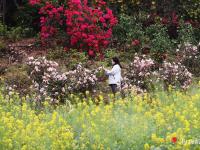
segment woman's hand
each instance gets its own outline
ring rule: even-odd
[[[103,65],[102,68],[104,71],[108,71],[107,70]]]
[[[108,69],[104,68],[104,71],[106,72],[110,71]]]

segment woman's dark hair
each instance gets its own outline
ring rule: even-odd
[[[115,64],[114,65],[118,64],[120,67],[121,69],[122,67],[118,58],[117,57],[113,57],[112,60],[113,60]]]

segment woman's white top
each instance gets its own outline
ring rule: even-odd
[[[114,84],[121,85],[121,79],[122,81],[121,73],[121,69],[119,65],[117,64],[113,66],[112,70],[106,70],[106,75],[110,76],[109,77],[109,82],[108,80],[109,84]]]

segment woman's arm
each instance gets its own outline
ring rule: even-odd
[[[115,75],[118,70],[118,67],[116,65],[110,70],[105,69],[106,75]]]

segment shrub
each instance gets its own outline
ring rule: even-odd
[[[128,68],[125,73],[125,81],[130,85],[134,85],[139,88],[143,90],[150,90],[148,89],[152,88],[153,82],[152,78],[151,78],[153,74],[154,65],[155,65],[154,61],[150,58],[146,57],[148,56],[142,55],[144,56],[135,56],[132,63],[131,62],[127,68]]]
[[[174,87],[178,87],[183,89],[187,89],[192,82],[192,74],[187,70],[185,66],[184,67],[181,63],[177,63],[173,62],[174,63],[167,62],[165,61],[159,71],[160,71],[161,79],[163,79],[164,83],[166,87],[170,87],[168,86],[170,85]]]
[[[5,52],[4,52],[6,49],[6,45],[5,41],[1,40],[0,41],[0,57],[2,57],[3,56]]]
[[[48,96],[52,99],[50,99],[51,103],[55,103],[64,102],[65,98],[69,96],[70,93],[84,93],[87,91],[94,91],[97,87],[97,82],[98,80],[96,74],[98,73],[98,69],[94,70],[90,70],[85,68],[80,64],[73,70],[63,73],[58,72],[58,65],[56,62],[52,61],[48,61],[45,57],[33,59],[35,58],[32,57],[28,59],[27,64],[29,65],[30,69],[30,78],[31,78],[33,82],[33,86],[38,96],[36,100],[36,101],[40,102],[45,99],[46,96]]]
[[[24,28],[20,26],[11,27],[7,27],[7,26],[0,23],[0,37],[8,38],[9,39],[14,41],[19,40],[22,38],[26,37],[30,37],[34,31],[33,30],[32,28]]]
[[[197,21],[200,19],[199,15],[200,11],[199,5],[199,1],[193,0],[191,1],[183,1],[182,3],[182,7],[181,7],[185,13],[184,12],[185,18],[190,18]],[[192,4],[194,5],[191,5]]]
[[[193,34],[194,37],[197,42],[200,41],[200,28],[198,27],[196,28],[194,28],[193,30],[194,36]]]
[[[181,43],[187,42],[192,43],[196,42],[195,41],[194,35],[194,31],[192,25],[189,23],[182,23],[179,27],[178,32],[179,36],[178,37],[178,41]]]
[[[167,33],[167,28],[162,25],[156,24],[154,25],[152,25],[146,28],[146,33],[149,38],[150,36],[150,43],[151,49],[152,51],[157,53],[161,53],[169,51],[172,51],[173,47],[173,44],[170,39]]]
[[[57,47],[53,49],[49,49],[47,55],[47,59],[52,60],[56,60],[60,59],[63,60],[68,59],[68,53],[66,53],[65,49],[62,47]]]
[[[57,70],[58,64],[55,62],[46,60],[46,58],[44,57],[39,58],[35,59],[33,57],[29,57],[27,61],[27,65],[30,67],[29,70],[29,75],[33,83],[33,86],[36,92],[38,97],[34,100],[41,102],[39,101],[44,100],[44,96],[47,96],[47,90],[53,92],[49,95],[57,96],[59,94],[55,93],[57,92],[53,86],[52,89],[53,90],[49,90],[48,84],[52,85],[49,83],[49,79],[56,78],[57,78],[58,75]],[[57,102],[58,100],[55,101],[54,98],[52,98],[51,101],[53,102]],[[56,80],[53,80],[51,81],[56,83]],[[59,77],[58,79],[60,79]],[[56,88],[56,85],[55,86]]]
[[[66,72],[65,74],[68,80],[67,83],[67,89],[70,93],[74,92],[76,93],[80,92],[85,93],[87,91],[94,91],[97,87],[97,83],[98,79],[97,79],[95,71],[89,70],[85,68],[80,64],[72,71]]]
[[[132,42],[135,40],[139,40],[137,41],[143,42],[144,34],[142,27],[142,25],[138,23],[136,23],[136,18],[122,14],[122,15],[119,16],[119,23],[115,26],[113,31],[114,39],[118,41],[122,46],[126,46],[126,48],[130,49],[134,49],[134,51],[139,51],[139,50],[141,46],[140,44],[136,45],[135,46]]]
[[[178,61],[182,63],[190,72],[196,76],[199,76],[200,75],[199,72],[200,71],[198,65],[199,67],[200,57],[200,49],[199,51],[200,46],[198,45],[196,46],[187,42],[184,43],[179,45],[178,49],[177,50],[176,49],[178,58],[176,59],[177,63]]]
[[[44,96],[50,96],[51,99],[50,100],[51,103],[55,104],[60,103],[58,102],[64,103],[68,93],[69,93],[65,88],[67,81],[68,83],[67,78],[65,74],[61,74],[55,71],[51,72],[46,72],[43,77],[43,81],[44,85],[43,88],[39,89],[41,90],[39,91],[44,93]],[[50,68],[48,69],[50,70]]]
[[[80,49],[87,52],[89,56],[93,57],[97,54],[101,54],[101,58],[103,53],[101,50],[109,45],[109,40],[112,35],[112,30],[113,26],[117,23],[117,20],[112,13],[112,11],[108,8],[103,0],[99,0],[89,5],[87,0],[77,1],[70,0],[66,3],[64,2],[59,5],[50,1],[45,3],[40,9],[39,14],[41,15],[40,19],[41,27],[41,36],[42,40],[49,39],[50,37],[54,37],[58,34],[60,30],[66,32],[65,38],[66,38],[65,44],[70,48]],[[40,4],[40,1],[34,1],[30,0],[31,5]]]
[[[177,54],[178,54],[181,59],[178,60],[180,61],[185,61],[187,59],[192,59],[190,58],[194,59],[199,54],[198,47],[194,45],[189,43],[190,42],[185,42],[183,43],[179,45],[178,44],[178,49],[176,49]]]

